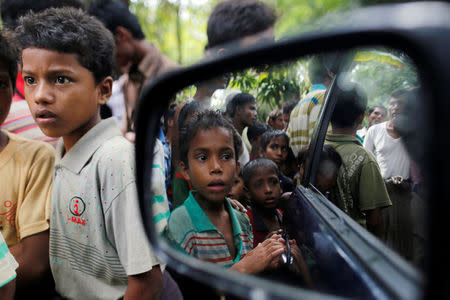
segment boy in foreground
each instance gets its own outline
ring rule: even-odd
[[[212,111],[205,111],[193,117],[187,125],[187,129],[180,138],[185,142],[180,145],[181,170],[186,179],[191,181],[195,191],[190,193],[183,205],[173,211],[169,219],[167,235],[176,248],[185,253],[205,261],[212,262],[235,271],[250,274],[258,273],[272,265],[276,265],[281,254],[284,250],[283,243],[275,238],[270,238],[253,248],[253,237],[250,222],[245,215],[232,208],[226,196],[230,191],[237,172],[239,168],[236,155],[240,151],[241,140],[231,124],[220,113]]]
[[[62,137],[62,142],[57,146],[50,227],[50,263],[57,290],[63,298],[76,299],[158,299],[161,289],[161,272],[157,258],[152,253],[140,218],[135,181],[133,146],[122,136],[115,119],[100,120],[99,107],[107,101],[111,95],[114,52],[114,40],[109,31],[98,21],[80,10],[64,8],[47,10],[38,14],[30,14],[23,18],[15,33],[21,48],[21,66],[25,84],[25,95],[34,118],[43,132],[50,137]]]

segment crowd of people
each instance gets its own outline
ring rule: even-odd
[[[137,18],[122,2],[115,0],[96,0],[86,9],[81,1],[75,0],[3,0],[1,10],[4,29],[0,35],[0,177],[2,181],[0,200],[0,293],[5,299],[24,298],[31,289],[42,298],[53,299],[187,299],[199,292],[164,264],[154,253],[145,233],[137,198],[133,142],[135,110],[144,86],[163,73],[181,67],[162,54],[155,46],[146,40]],[[287,244],[292,254],[291,269],[307,287],[314,287],[304,255],[295,239],[288,240],[282,231],[283,212],[279,205],[300,184],[310,160],[308,148],[328,88],[335,71],[328,67],[326,56],[316,56],[309,63],[310,92],[302,99],[296,99],[270,113],[265,123],[258,122],[256,96],[238,91],[227,96],[225,111],[211,109],[210,100],[215,90],[226,88],[227,78],[214,78],[197,85],[195,96],[180,103],[171,103],[161,123],[154,150],[151,186],[153,221],[158,232],[179,251],[230,270],[246,274],[263,275],[281,268]],[[317,190],[365,228],[410,260],[421,256],[413,238],[409,205],[412,191],[420,196],[421,184],[420,169],[409,157],[402,142],[402,116],[415,90],[396,89],[391,95],[388,109],[378,106],[368,109],[366,127],[360,128],[366,115],[367,97],[361,85],[351,84],[344,89],[337,86],[334,95],[337,99],[314,184]],[[224,0],[216,5],[208,21],[205,57],[219,55],[236,47],[245,47],[274,38],[275,9],[258,0]],[[212,291],[215,297],[222,292]]]

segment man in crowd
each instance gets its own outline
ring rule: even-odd
[[[100,0],[92,3],[89,9],[89,13],[97,17],[112,33],[115,39],[116,57],[116,66],[121,72],[126,73],[128,77],[123,84],[123,90],[126,106],[126,116],[122,128],[123,132],[128,132],[133,131],[134,108],[135,109],[137,100],[141,93],[144,86],[157,76],[163,73],[176,68],[179,66],[161,53],[155,46],[146,40],[138,20],[136,16],[130,12],[129,8],[121,2],[116,0]]]
[[[406,150],[402,136],[397,127],[405,111],[409,95],[408,89],[398,89],[392,93],[389,102],[388,109],[390,120],[386,122],[374,125],[368,129],[364,142],[364,147],[373,153],[380,167],[382,176],[385,181],[388,192],[393,205],[389,209],[385,210],[384,216],[386,225],[386,233],[384,237],[387,244],[396,250],[406,258],[410,259],[412,255],[412,220],[410,214],[410,201],[411,197],[410,188],[410,177],[411,160]]]
[[[367,114],[367,118],[368,124],[364,127],[357,131],[357,134],[363,141],[365,137],[369,128],[373,125],[385,122],[387,114],[387,110],[384,106],[380,105],[378,105],[371,108],[370,108]]]
[[[304,99],[300,100],[295,108],[292,110],[289,124],[287,131],[290,137],[290,147],[292,148],[294,155],[298,154],[302,147],[308,146],[309,144],[324,101],[325,93],[331,81],[333,74],[328,65],[327,67],[327,58],[324,56],[316,56],[309,62],[308,73],[312,85],[309,92]]]
[[[342,159],[342,164],[340,168],[336,185],[331,190],[329,199],[341,209],[361,225],[380,238],[383,236],[384,228],[382,214],[382,208],[392,205],[377,163],[372,155],[362,145],[360,141],[355,135],[363,120],[367,102],[367,98],[364,91],[357,85],[353,84],[352,88],[348,87],[345,91],[336,86],[336,92],[337,102],[331,118],[332,133],[326,135],[326,143],[334,147]]]

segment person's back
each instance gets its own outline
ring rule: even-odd
[[[298,103],[291,112],[289,124],[287,130],[287,132],[290,138],[290,146],[293,150],[294,156],[297,156],[300,150],[304,147],[309,145],[314,130],[320,114],[326,91],[331,79],[331,74],[330,67],[327,66],[326,57],[318,56],[312,59],[309,63],[309,75],[312,85],[307,95],[302,99]]]
[[[337,180],[337,185],[331,189],[329,199],[333,202],[342,210],[348,214],[356,221],[380,238],[383,233],[383,221],[381,215],[381,209],[391,205],[386,189],[377,164],[372,154],[363,147],[360,141],[356,136],[356,131],[359,127],[364,117],[364,113],[367,102],[367,99],[363,90],[355,83],[352,87],[344,91],[337,87],[336,95],[337,99],[335,108],[331,117],[332,133],[326,135],[326,143],[334,147],[341,157],[342,161]]]

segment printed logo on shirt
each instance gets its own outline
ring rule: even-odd
[[[70,200],[69,205],[69,210],[71,214],[71,217],[69,214],[68,219],[68,220],[74,223],[79,224],[84,226],[86,222],[86,221],[82,216],[86,208],[86,205],[83,199],[79,197],[75,196]]]

